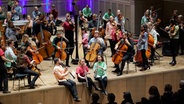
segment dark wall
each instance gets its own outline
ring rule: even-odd
[[[162,17],[162,7],[163,3],[162,0],[135,0],[135,33],[138,34],[139,34],[140,29],[140,25],[141,19],[144,14],[144,13],[146,10],[147,9],[152,5],[154,5],[156,9],[157,8],[160,8],[160,12],[159,10],[158,13],[159,17]]]

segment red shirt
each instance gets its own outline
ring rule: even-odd
[[[87,73],[89,70],[87,66],[78,66],[76,69],[76,73],[77,75],[80,74],[80,76],[84,77],[85,75],[85,69]]]
[[[4,56],[4,52],[0,47],[0,56]]]
[[[65,21],[62,25],[65,30],[73,30],[74,27],[73,26],[68,23],[70,22]]]

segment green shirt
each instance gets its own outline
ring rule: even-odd
[[[107,68],[106,63],[104,62],[96,62],[93,67],[93,68],[95,74],[95,78],[103,77],[101,78],[103,78],[107,76],[106,72]]]
[[[0,12],[0,20],[4,21],[4,20],[6,17],[4,12]]]
[[[109,16],[113,16],[114,18],[114,14],[112,13],[108,14],[110,13],[106,12],[103,17],[104,20],[107,20],[111,17]]]
[[[92,13],[91,8],[87,8],[85,7],[82,11],[84,16],[86,17],[90,17]]]

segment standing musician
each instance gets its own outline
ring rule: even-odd
[[[55,77],[58,82],[59,85],[63,85],[67,87],[68,89],[69,87],[70,92],[72,95],[74,99],[74,101],[79,102],[80,102],[80,99],[78,97],[77,88],[76,87],[76,83],[70,79],[68,79],[66,78],[69,73],[67,66],[66,68],[63,68],[61,65],[62,63],[60,59],[59,58],[55,58],[54,61],[55,66],[54,67],[54,72],[53,73]]]
[[[102,93],[106,95],[107,95],[106,86],[107,88],[107,76],[106,72],[107,70],[107,66],[105,62],[104,63],[104,59],[102,55],[98,55],[97,59],[95,60],[97,60],[94,65],[93,68],[94,72],[94,76],[95,80],[97,80],[99,83],[101,90],[102,88]]]
[[[22,19],[21,18],[22,12],[22,8],[23,7],[19,6],[19,2],[20,1],[16,0],[14,2],[14,4],[11,9],[13,10],[11,10],[12,12],[12,18],[14,21]]]
[[[54,46],[54,53],[52,55],[53,60],[56,56],[56,53],[57,51],[60,52],[60,50],[64,50],[64,51],[66,50],[61,48],[63,47],[67,47],[65,46],[60,47],[58,44],[60,41],[60,44],[65,45],[66,45],[67,42],[68,44],[68,40],[64,37],[64,33],[60,32],[57,32],[57,36],[53,39],[52,45]],[[69,59],[70,58],[66,58],[66,66],[70,65],[68,64],[69,60]],[[61,41],[65,43],[66,44],[62,44]],[[65,55],[64,53],[63,55]],[[68,55],[68,52],[67,53]],[[62,53],[61,52],[61,54],[62,54]],[[66,57],[67,57],[67,56],[66,55]],[[62,60],[62,59],[61,58],[61,60]],[[64,58],[64,60],[65,60],[65,59]]]
[[[58,12],[55,7],[55,4],[52,4],[51,11],[50,9],[49,14],[52,14],[55,21],[58,17]]]
[[[123,71],[125,64],[126,61],[131,59],[134,54],[133,50],[134,52],[134,46],[133,41],[129,38],[131,37],[131,33],[123,33],[122,39],[116,44],[115,49],[117,51],[122,51],[123,55],[122,60],[121,66],[119,69],[119,65],[116,64],[115,67],[116,65],[116,70],[112,71],[115,72],[117,72],[117,76],[119,76],[123,74]],[[118,47],[123,44],[128,46],[128,48],[126,52],[123,52],[124,51],[126,50],[118,50]]]
[[[176,65],[176,57],[178,53],[179,39],[179,26],[177,25],[175,20],[173,19],[170,20],[170,25],[165,28],[166,31],[168,31],[170,38],[171,50],[172,56],[172,60],[169,64],[173,66]]]
[[[141,21],[141,25],[144,25],[148,23],[149,21],[149,13],[150,15],[149,10],[146,10],[143,17],[142,17]]]
[[[26,49],[27,51],[26,47],[21,47],[17,57],[17,66],[20,72],[20,73],[27,74],[28,74],[28,82],[30,89],[34,89],[35,83],[39,76],[39,73],[35,71],[31,70],[30,66],[31,68],[32,64],[33,66],[34,60],[30,61],[30,60],[26,54]],[[32,80],[31,81],[31,76],[34,76]]]
[[[32,31],[33,27],[33,21],[30,15],[27,15],[27,20],[28,20],[26,32],[29,36],[32,36],[32,32],[33,30]]]
[[[96,51],[98,51],[98,54],[103,55],[103,52],[106,48],[105,42],[104,42],[103,38],[99,37],[99,31],[95,31],[94,37],[90,39],[90,40],[88,44],[88,49],[90,49],[92,43],[97,43],[95,42],[99,43],[100,47],[100,49]]]
[[[12,16],[12,14],[9,10],[6,14],[6,19],[4,20],[4,24],[7,25],[8,25],[9,20],[10,21],[13,21]]]
[[[106,25],[106,29],[105,34],[106,34],[104,38],[108,40],[109,40],[111,52],[111,57],[115,52],[114,48],[116,43],[114,38],[113,40],[112,38],[115,33],[116,35],[116,29],[117,25],[115,21],[114,22],[114,17],[112,16],[110,16],[109,20]]]
[[[97,15],[95,14],[92,15],[92,20],[89,21],[88,30],[89,28],[90,34],[89,39],[90,39],[94,36],[91,36],[95,34],[91,33],[96,29],[97,29],[98,22],[97,17]],[[99,26],[101,26],[100,23]]]
[[[183,42],[184,36],[184,22],[183,15],[178,15],[178,19],[179,29],[179,42],[180,46],[179,44],[180,48],[180,55],[183,55],[184,53],[184,40]]]
[[[139,37],[137,47],[138,49],[137,50],[141,51],[142,63],[142,69],[139,71],[144,71],[148,69],[149,68],[150,70],[150,66],[148,64],[148,60],[146,56],[146,51],[148,48],[148,36],[147,29],[147,25],[142,25],[141,27],[141,31]]]
[[[2,45],[0,45],[0,91],[3,91],[3,93],[10,93],[10,91],[8,91],[8,78],[7,69],[4,63],[7,62],[15,62],[12,60],[7,59],[4,55],[4,52],[2,48]]]
[[[55,35],[56,35],[57,31],[57,29],[55,21],[53,17],[53,14],[50,14],[49,17],[48,24],[47,22],[47,27],[46,27],[49,32],[50,32],[52,36]]]
[[[149,34],[151,34],[154,40],[154,43],[152,47],[151,45],[151,57],[150,55],[151,60],[151,64],[153,64],[154,63],[155,51],[158,40],[157,37],[159,34],[155,29],[154,23],[153,25],[151,22],[149,22],[147,23],[148,29]]]
[[[69,48],[69,54],[67,54],[66,64],[68,64],[65,66],[69,66],[69,56],[72,55],[74,48],[74,30],[73,32],[74,28],[74,25],[72,21],[69,13],[67,13],[66,16],[66,20],[62,25],[64,29],[65,33],[65,37],[68,39],[68,43],[67,48]]]
[[[117,24],[117,25],[121,27],[122,32],[125,32],[125,18],[122,14],[120,10],[117,10],[117,17],[116,15],[115,20]]]
[[[114,15],[111,11],[111,9],[108,9],[108,12],[105,13],[102,18],[103,18],[104,22],[104,29],[106,29],[106,25],[109,20],[110,16],[113,16],[114,18]]]
[[[32,16],[34,20],[38,17],[36,16],[40,16],[41,14],[41,12],[39,11],[37,6],[35,6],[34,9],[34,11],[32,11]]]
[[[85,60],[84,59],[80,59],[79,61],[79,65],[76,69],[77,78],[79,82],[86,82],[89,92],[90,96],[92,93],[92,85],[95,89],[96,90],[100,91],[100,90],[95,84],[91,78],[86,75],[89,74],[90,74],[89,71],[88,67],[85,65]]]

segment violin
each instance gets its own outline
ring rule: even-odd
[[[62,40],[64,39],[62,38],[61,37],[61,41],[57,43],[57,46],[61,48],[60,49],[59,48],[55,54],[55,57],[62,59],[60,60],[65,60],[67,57],[67,53],[65,51],[66,46],[66,42]]]
[[[116,64],[119,64],[122,60],[124,54],[128,49],[128,47],[125,43],[124,41],[122,44],[121,42],[116,52],[112,57],[112,61]]]
[[[90,51],[86,54],[85,59],[90,62],[94,62],[97,56],[97,52],[100,48],[100,44],[96,42],[93,42],[90,47]]]

